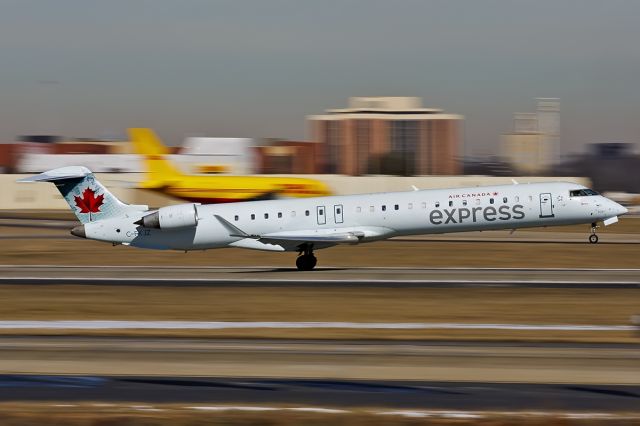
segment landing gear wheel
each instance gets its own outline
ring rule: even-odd
[[[299,251],[299,255],[296,261],[296,265],[298,270],[309,271],[313,269],[317,264],[317,260],[313,253],[313,244],[306,243],[308,244],[303,244],[298,247]]]
[[[309,271],[315,268],[317,263],[317,259],[314,255],[310,254],[300,255],[296,260],[296,265],[298,270]]]
[[[596,222],[595,222],[591,224],[591,234],[589,237],[589,241],[591,244],[595,244],[597,243],[599,239],[597,235],[596,234],[597,228],[599,227]]]

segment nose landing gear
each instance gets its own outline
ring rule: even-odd
[[[591,244],[595,244],[597,243],[599,239],[596,233],[598,226],[595,222],[591,224],[591,234],[589,237],[589,241]]]
[[[296,265],[299,270],[308,271],[314,269],[317,263],[317,258],[313,254],[313,244],[305,244],[299,247],[300,250],[298,258],[296,260]]]

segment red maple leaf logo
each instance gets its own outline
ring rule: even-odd
[[[104,201],[104,195],[102,194],[95,196],[95,191],[87,187],[82,193],[82,198],[74,195],[74,199],[76,206],[80,209],[80,213],[95,213],[100,212],[100,207]]]

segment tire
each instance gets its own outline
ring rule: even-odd
[[[299,256],[296,260],[296,265],[298,269],[299,270],[305,271],[309,271],[311,270],[316,266],[317,260],[314,255],[301,255],[303,256]]]
[[[591,234],[589,237],[589,241],[591,244],[595,244],[597,243],[599,239],[597,235],[595,234]]]

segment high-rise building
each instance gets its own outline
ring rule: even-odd
[[[327,173],[354,175],[371,174],[431,175],[455,175],[461,172],[459,157],[461,141],[461,127],[463,116],[445,113],[440,109],[422,107],[421,99],[416,97],[351,97],[348,108],[327,110],[325,114],[309,116],[313,140],[320,143],[322,150],[315,160],[321,164],[320,169]]]
[[[537,102],[537,107],[536,112],[538,120],[538,131],[545,136],[546,142],[549,148],[549,161],[551,162],[560,157],[560,98],[536,98]]]
[[[516,173],[528,175],[546,173],[550,168],[553,158],[557,158],[557,154],[559,150],[560,134],[559,98],[537,98],[537,108],[535,113],[514,113],[513,132],[502,135],[502,150],[501,155]]]

